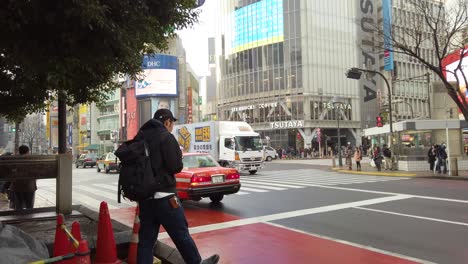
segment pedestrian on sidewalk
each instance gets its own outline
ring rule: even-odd
[[[439,149],[437,153],[438,163],[438,172],[439,174],[442,172],[441,167],[443,166],[444,168],[443,173],[446,174],[448,170],[447,167],[447,158],[446,147],[445,145],[441,145],[440,147],[439,145]]]
[[[435,162],[436,160],[435,145],[432,145],[427,154],[428,158],[428,162],[430,165],[430,171],[433,171],[434,169]]]
[[[161,187],[156,190],[153,197],[139,202],[140,216],[140,224],[137,263],[142,264],[149,264],[153,263],[153,247],[157,239],[161,224],[169,235],[187,264],[217,264],[219,260],[219,255],[214,255],[202,261],[200,254],[194,241],[189,233],[187,221],[180,200],[177,196],[175,174],[181,171],[183,167],[182,158],[182,154],[177,141],[171,133],[177,120],[173,115],[171,111],[167,109],[159,109],[155,113],[153,118],[145,123],[141,128],[137,136],[142,136],[148,142],[151,164],[154,174],[161,177]]]
[[[383,147],[383,154],[385,162],[385,170],[391,170],[392,168],[392,155],[390,149],[389,150],[388,145],[384,144]]]
[[[346,165],[347,165],[349,170],[352,170],[352,153],[353,153],[351,144],[349,141],[348,143],[345,150],[345,155]]]
[[[35,191],[37,190],[36,180],[16,180],[11,183],[10,189],[13,194],[13,206],[15,210],[31,209],[34,208],[35,195]],[[20,155],[28,155],[30,152],[29,147],[25,145],[21,145],[18,150]]]
[[[375,151],[373,153],[373,159],[375,164],[378,171],[381,171],[381,166],[383,158],[383,156],[381,152],[381,150],[379,146],[378,145],[375,149]]]
[[[357,171],[361,171],[361,165],[360,163],[362,159],[362,152],[359,147],[356,147],[355,149],[354,158],[356,163]]]

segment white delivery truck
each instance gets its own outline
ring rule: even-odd
[[[176,125],[173,131],[174,135],[185,152],[197,152],[208,153],[222,165],[220,166],[236,168],[239,172],[246,171],[253,175],[260,169],[263,168],[263,149],[260,136],[252,129],[250,125],[245,122],[225,121],[209,121],[197,123]]]

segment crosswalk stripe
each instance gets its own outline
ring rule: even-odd
[[[257,192],[268,192],[267,190],[263,190],[251,188],[245,187],[241,185],[241,188],[240,189],[244,191]]]
[[[361,182],[378,182],[383,181],[398,180],[398,179],[393,178],[389,179],[379,178],[372,179],[374,178],[360,177],[332,177],[328,176],[320,177],[296,177],[293,176],[289,177],[274,178],[270,177],[258,177],[254,179],[260,179],[274,181],[292,180],[303,181],[317,182],[318,181],[333,181],[350,182],[354,181]]]
[[[237,191],[239,192],[235,193],[237,195],[245,195],[250,193],[247,192]]]
[[[269,182],[260,182],[253,180],[241,180],[241,184],[244,184],[245,182],[255,184],[267,184],[267,185],[283,187],[290,188],[305,188],[302,186],[292,185],[280,183],[273,182],[267,181]]]
[[[288,180],[284,180],[280,182],[283,182],[287,184],[291,184],[307,186],[322,185],[333,185],[346,184],[359,183],[361,182],[342,183],[334,181],[302,181]],[[264,184],[262,183],[267,183],[271,182],[270,180],[258,179],[259,183]]]
[[[252,187],[265,189],[274,190],[286,190],[286,188],[283,188],[268,186],[265,185],[259,186],[255,184],[247,183],[243,182],[242,185],[242,187],[246,186],[248,187]]]
[[[74,205],[75,203],[79,204],[83,204],[88,207],[95,209],[99,209],[100,204],[102,201],[97,200],[88,196],[80,193],[74,192],[73,195]],[[117,209],[118,207],[108,203],[108,209]]]
[[[80,189],[96,195],[97,196],[103,197],[109,200],[110,201],[116,201],[117,197],[116,192],[115,193],[111,193],[106,191],[104,191],[101,189],[85,186],[81,186],[77,189]],[[129,205],[135,205],[135,204],[128,201],[122,199],[122,203]]]
[[[95,186],[109,190],[114,191],[117,193],[117,186],[112,186],[109,184],[93,184],[93,186]]]
[[[385,177],[379,176],[373,176],[375,177],[370,176],[366,176],[346,175],[339,175],[341,176],[333,175],[327,175],[311,176],[313,175],[305,176],[306,175],[299,176],[295,174],[291,173],[286,175],[276,176],[272,175],[256,177],[254,178],[261,178],[280,179],[284,179],[284,177],[293,178],[304,178],[311,179],[326,178],[347,179],[364,179],[369,180],[367,179],[378,180],[389,180],[404,179],[408,179],[406,178]]]
[[[359,183],[370,182],[374,182],[376,181],[361,179],[348,179],[350,180],[342,179],[337,179],[332,178],[328,179],[319,179],[317,180],[313,179],[309,180],[305,180],[297,179],[299,180],[293,179],[287,179],[293,182],[315,183],[328,183],[347,184]]]

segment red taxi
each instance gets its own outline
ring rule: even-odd
[[[183,153],[183,161],[184,167],[182,171],[176,175],[176,186],[178,195],[181,200],[193,200],[198,201],[205,197],[209,197],[211,201],[216,203],[221,201],[225,195],[237,193],[240,188],[240,176],[237,170],[233,168],[225,168],[220,166],[209,154],[199,153]]]

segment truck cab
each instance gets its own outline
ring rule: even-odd
[[[261,142],[260,136],[256,135],[233,135],[229,136],[220,136],[220,161],[222,166],[235,168],[239,171],[249,171],[250,174],[254,174],[263,167],[263,148]]]

